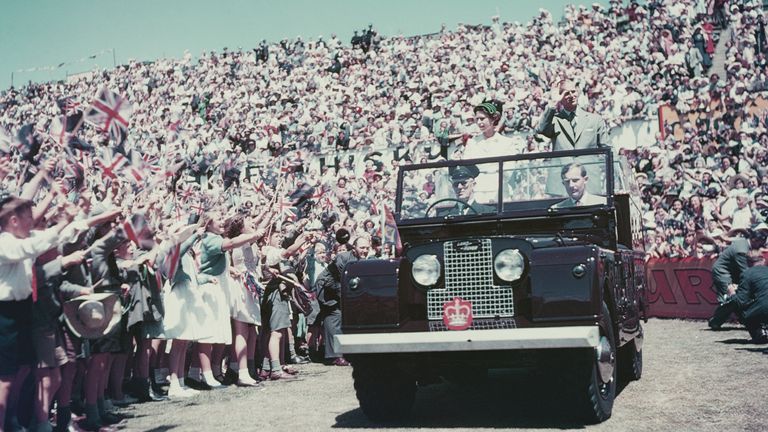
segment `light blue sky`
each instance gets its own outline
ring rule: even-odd
[[[63,78],[68,74],[90,70],[94,67],[111,68],[113,64],[111,49],[115,49],[117,64],[124,63],[129,59],[150,60],[162,57],[180,58],[186,48],[196,57],[202,50],[219,50],[224,47],[254,48],[262,39],[272,41],[299,36],[310,40],[322,35],[327,39],[334,32],[347,44],[354,30],[366,27],[370,23],[385,36],[424,34],[438,31],[443,23],[453,30],[458,23],[489,24],[491,16],[499,14],[504,22],[528,22],[541,7],[550,10],[558,20],[565,4],[571,3],[584,4],[584,0],[559,0],[537,1],[515,0],[382,0],[376,1],[356,0],[282,0],[3,0],[0,15],[0,89],[8,89],[14,72],[14,84],[18,87],[29,80],[44,81]],[[53,71],[21,72],[17,70],[56,65],[70,63]],[[95,59],[79,60],[101,52]]]

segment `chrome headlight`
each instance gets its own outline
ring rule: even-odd
[[[441,270],[440,262],[437,257],[438,256],[425,254],[418,257],[413,261],[412,270],[412,275],[416,283],[422,286],[428,287],[436,284],[439,278]]]
[[[522,276],[524,269],[524,259],[521,253],[516,249],[507,249],[498,253],[494,261],[494,269],[498,277],[503,280],[509,282],[515,281]]]

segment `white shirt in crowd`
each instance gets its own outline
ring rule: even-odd
[[[31,281],[33,260],[38,256],[49,250],[59,242],[59,231],[53,228],[43,231],[33,231],[28,239],[20,239],[7,232],[0,233],[0,279],[0,301],[19,301],[28,298],[32,293]]]
[[[749,206],[746,206],[742,208],[737,208],[733,213],[731,229],[747,229],[751,228],[752,224],[752,214]]]

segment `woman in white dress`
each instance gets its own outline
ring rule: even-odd
[[[499,125],[503,112],[502,103],[495,100],[485,101],[473,109],[476,123],[481,133],[472,138],[466,143],[462,159],[470,159],[511,155],[515,154],[515,148],[514,141],[510,138],[498,133]]]
[[[229,285],[231,298],[231,310],[233,341],[228,371],[226,377],[240,386],[252,386],[257,382],[250,376],[248,362],[254,359],[257,342],[256,326],[261,325],[260,296],[256,287],[252,282],[256,280],[252,272],[249,279],[249,271],[256,266],[256,258],[250,243],[230,251]],[[233,238],[238,236],[243,232],[244,224],[242,220],[238,220],[229,225],[228,237]]]
[[[172,280],[168,280],[164,287],[164,299],[165,313],[162,323],[163,331],[161,337],[172,341],[169,363],[171,379],[168,395],[172,398],[191,396],[198,392],[185,386],[184,375],[186,352],[189,342],[202,340],[213,336],[210,328],[206,327],[205,318],[211,314],[211,309],[204,301],[202,292],[198,282],[196,265],[192,248],[202,238],[202,230],[190,237],[179,246],[179,261],[174,274],[165,276],[172,276]]]
[[[514,141],[510,138],[500,134],[498,130],[503,111],[501,102],[493,100],[483,102],[474,108],[474,114],[480,133],[467,142],[461,159],[469,159],[506,156],[516,154]],[[495,205],[495,197],[497,193],[497,172],[489,165],[479,164],[480,174],[476,179],[475,199],[482,203]]]
[[[264,235],[265,229],[258,229],[253,232],[241,234],[232,238],[224,238],[223,235],[229,231],[229,226],[238,219],[228,219],[222,214],[213,214],[207,226],[207,231],[201,242],[201,260],[198,278],[210,278],[205,281],[200,281],[203,294],[204,301],[212,306],[211,316],[207,318],[207,323],[213,331],[213,336],[200,341],[200,360],[203,378],[210,387],[220,387],[219,383],[213,377],[221,374],[220,366],[221,362],[219,356],[214,356],[212,364],[213,343],[219,345],[215,351],[223,354],[224,345],[230,344],[232,340],[230,319],[231,313],[229,258],[227,252],[258,240]],[[252,378],[248,385],[259,385]]]

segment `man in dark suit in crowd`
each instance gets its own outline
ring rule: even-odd
[[[341,280],[347,265],[356,261],[366,259],[370,250],[370,241],[365,237],[358,237],[353,241],[351,250],[338,254],[334,260],[329,263],[326,269],[322,271],[316,282],[318,293],[318,300],[320,304],[320,313],[316,322],[323,322],[323,335],[325,347],[325,360],[327,365],[346,366],[350,365],[337,350],[335,345],[334,336],[341,333],[341,307],[340,302]]]
[[[461,165],[449,167],[449,174],[456,197],[457,201],[452,207],[437,207],[436,214],[438,217],[495,213],[497,208],[494,206],[477,203],[475,197],[475,188],[477,184],[477,178],[480,173],[479,168],[474,165]]]

